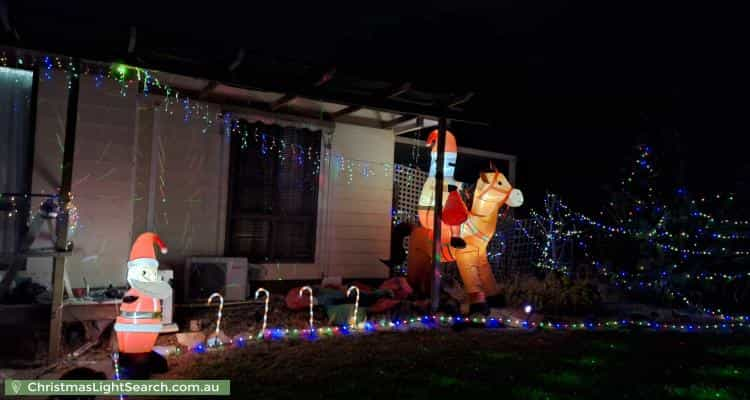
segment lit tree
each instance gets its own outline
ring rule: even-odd
[[[606,252],[606,264],[615,265],[617,282],[629,289],[644,288],[658,288],[669,297],[697,307],[695,301],[726,304],[729,299],[721,295],[727,285],[706,285],[706,281],[729,283],[741,278],[750,278],[747,268],[748,250],[737,249],[746,246],[749,237],[747,221],[732,219],[734,195],[695,196],[668,174],[661,174],[656,168],[652,148],[643,145],[637,147],[638,153],[629,173],[621,180],[619,190],[614,191],[602,217],[612,219],[613,228],[602,229],[603,223],[591,224],[598,233],[595,237],[599,240],[614,238],[621,244],[607,247],[633,251],[638,255],[634,260],[627,255]],[[746,283],[740,295],[734,295],[734,304],[748,297]],[[715,309],[698,307],[712,313],[719,313]],[[743,267],[732,269],[733,264]]]

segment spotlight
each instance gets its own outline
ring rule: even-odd
[[[524,322],[524,327],[528,328],[529,324],[529,319],[534,310],[532,305],[528,304],[526,304],[523,308],[524,313],[526,314],[526,318]]]

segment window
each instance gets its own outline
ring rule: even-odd
[[[33,154],[33,142],[34,86],[34,75],[32,71],[0,67],[0,193],[4,195],[0,196],[0,253],[16,253],[20,251],[21,238],[25,229],[30,202],[22,196],[14,195],[28,193],[31,186],[31,173]],[[0,267],[4,260],[0,259]]]
[[[314,262],[317,208],[319,156],[320,152],[321,134],[310,130],[241,121],[234,121],[231,145],[227,255],[247,257],[251,262]]]

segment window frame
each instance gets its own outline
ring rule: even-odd
[[[280,208],[274,206],[272,214],[252,213],[246,213],[240,216],[234,210],[237,190],[235,178],[239,165],[240,139],[237,135],[231,134],[230,141],[228,187],[225,230],[224,255],[231,257],[245,257],[252,263],[262,264],[267,263],[294,264],[315,264],[317,256],[317,239],[320,187],[320,171],[315,177],[315,190],[311,200],[313,204],[311,216],[285,216],[279,215]],[[234,220],[247,218],[269,222],[268,255],[264,260],[254,259],[245,254],[239,254],[232,249]],[[275,227],[282,222],[289,222],[295,220],[310,220],[311,227],[310,238],[312,250],[310,256],[300,257],[288,257],[278,258],[276,254],[276,244],[279,239],[279,230]],[[279,203],[280,192],[276,175],[280,161],[275,156],[273,162],[274,173],[272,198],[274,203]],[[311,135],[319,135],[316,140],[317,152],[322,155],[323,131],[291,127],[291,128],[305,131],[304,134]],[[262,124],[261,122],[243,121],[249,125]],[[276,126],[282,129],[288,128],[279,124],[265,124],[271,126]]]

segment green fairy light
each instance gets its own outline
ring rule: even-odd
[[[113,64],[113,68],[116,73],[117,76],[118,74],[119,79],[123,80],[125,79],[128,72],[128,68],[126,65],[122,64]]]

